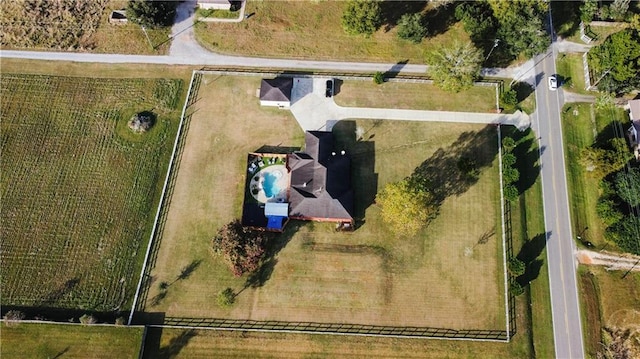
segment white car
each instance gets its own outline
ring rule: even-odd
[[[554,91],[558,88],[558,83],[556,75],[550,75],[548,79],[549,90]]]

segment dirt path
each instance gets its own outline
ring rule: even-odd
[[[628,254],[621,255],[608,252],[599,252],[587,250],[578,250],[576,254],[578,259],[579,263],[589,265],[597,265],[606,266],[606,270],[627,270],[640,271],[640,256],[636,256]]]

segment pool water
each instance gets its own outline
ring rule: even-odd
[[[273,172],[265,173],[263,177],[263,188],[266,198],[272,198],[280,193],[281,189],[279,185],[278,186],[278,181],[282,175],[278,170]]]

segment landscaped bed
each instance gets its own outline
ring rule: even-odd
[[[212,256],[211,240],[219,228],[240,216],[247,175],[247,154],[264,147],[299,148],[303,142],[303,133],[289,111],[262,107],[255,95],[261,78],[205,75],[202,80],[184,151],[152,276],[153,283],[146,299],[146,312],[163,312],[166,317],[219,318],[431,327],[505,330],[505,317],[496,133],[494,127],[464,124],[361,120],[340,121],[333,130],[337,143],[352,158],[352,181],[355,192],[356,231],[348,233],[335,232],[335,224],[292,221],[270,247],[271,256],[255,276],[235,278],[220,257]],[[409,176],[418,168],[427,173],[442,195],[438,217],[415,237],[399,238],[381,221],[379,208],[373,203],[376,192],[387,183]],[[455,166],[461,156],[473,156],[481,168],[478,182],[464,182]],[[216,304],[216,295],[228,286],[237,294],[233,306],[224,309]]]
[[[3,74],[1,82],[2,110],[2,204],[0,234],[2,238],[2,306],[31,306],[112,311],[124,310],[132,301],[139,270],[161,186],[160,179],[165,170],[177,124],[175,108],[181,93],[180,80],[150,79],[111,79]],[[137,112],[150,109],[158,115],[152,128],[146,134],[136,134],[127,129],[127,121]]]

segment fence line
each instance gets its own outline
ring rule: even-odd
[[[590,74],[588,63],[588,52],[585,52],[582,57],[583,57],[583,67],[585,82],[585,89],[589,91],[593,90],[591,83],[591,79]]]
[[[167,171],[163,188],[154,220],[154,224],[147,248],[137,288],[134,297],[134,299],[128,321],[127,325],[131,325],[132,319],[137,306],[140,292],[143,283],[147,281],[145,277],[150,254],[152,249],[157,229],[158,221],[161,214],[166,195],[166,191],[170,180],[175,158],[176,151],[179,144],[185,116],[191,93],[192,86],[196,75],[195,70],[192,74],[186,101],[183,107],[182,113],[174,144],[173,150]]]
[[[461,330],[442,328],[418,327],[396,327],[356,324],[334,323],[299,322],[269,321],[241,320],[214,318],[184,318],[166,317],[163,325],[149,325],[153,327],[166,327],[219,330],[240,330],[245,331],[314,334],[343,335],[390,337],[407,338],[419,338],[469,340],[476,340],[508,342],[508,333],[502,330],[487,330],[465,329]]]

